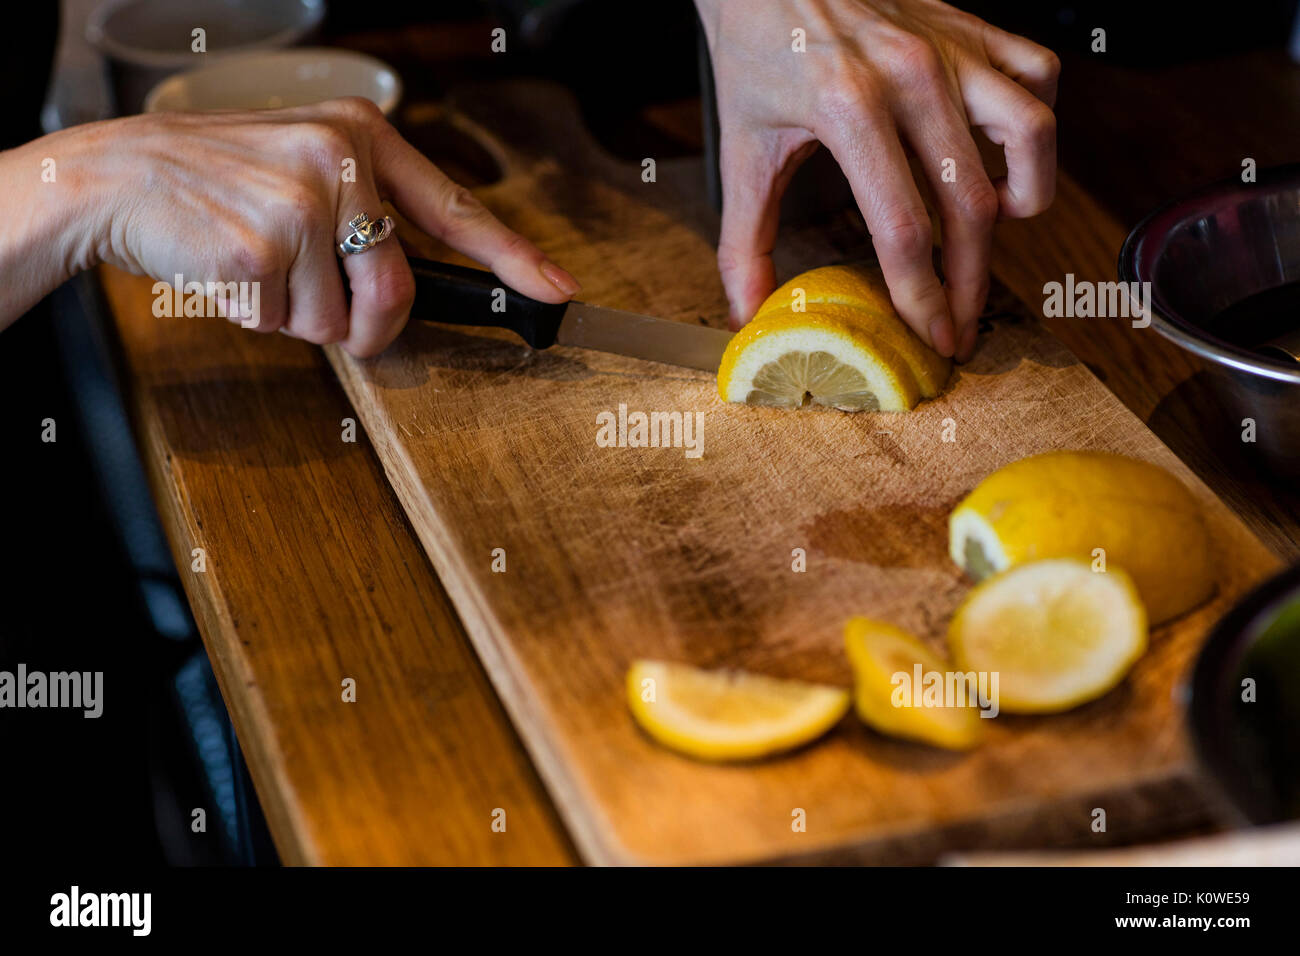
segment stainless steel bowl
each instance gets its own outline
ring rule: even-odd
[[[1256,183],[1227,180],[1168,204],[1149,215],[1129,235],[1119,255],[1119,275],[1122,282],[1150,282],[1152,325],[1159,333],[1205,361],[1210,386],[1231,417],[1227,422],[1239,434],[1217,446],[1240,447],[1244,456],[1255,457],[1276,475],[1300,476],[1300,363],[1276,351],[1274,357],[1230,343],[1207,328],[1222,312],[1253,295],[1300,281],[1300,164],[1259,171]],[[1244,419],[1254,419],[1255,442],[1241,441]],[[1299,313],[1292,328],[1300,330]]]

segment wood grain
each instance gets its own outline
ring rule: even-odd
[[[119,334],[136,433],[174,556],[282,860],[295,864],[558,864],[574,859],[566,837],[437,580],[414,539],[362,433],[356,443],[343,442],[343,420],[354,415],[317,348],[287,337],[252,334],[215,319],[154,319],[150,281],[105,268],[100,274]],[[356,703],[343,703],[341,681],[348,676],[357,682]],[[194,547],[206,551],[207,571],[190,571]],[[496,808],[506,810],[506,832],[491,829]]]
[[[717,398],[713,376],[577,350],[529,351],[506,334],[414,324],[384,356],[361,363],[332,348],[328,355],[375,445],[385,471],[585,858],[593,862],[703,863],[796,860],[921,861],[960,847],[1052,845],[1127,839],[1203,818],[1176,691],[1208,626],[1237,594],[1277,566],[1275,557],[1080,362],[1018,307],[1008,307],[947,395],[906,416],[791,413],[726,405]],[[1153,635],[1152,649],[1117,691],[1066,716],[998,719],[986,746],[969,756],[947,755],[881,739],[849,720],[817,747],[757,766],[721,767],[694,764],[651,745],[633,726],[622,699],[622,675],[633,658],[656,657],[848,684],[839,628],[855,612],[891,619],[939,643],[946,620],[968,586],[946,559],[945,522],[949,508],[990,470],[1029,453],[1066,447],[1106,449],[1152,460],[1180,476],[1202,503],[1216,542],[1221,576],[1215,601]],[[585,284],[585,301],[720,326],[726,309],[712,260],[716,221],[703,202],[698,160],[659,163],[657,182],[643,183],[639,167],[613,163],[584,135],[565,93],[538,85],[499,84],[467,92],[463,108],[482,129],[496,132],[507,176],[480,195],[503,219],[533,237]],[[704,457],[690,461],[680,449],[600,448],[595,439],[598,412],[631,410],[696,412],[703,421]],[[869,252],[858,222],[849,217],[784,233],[776,258],[780,275]],[[1047,242],[1031,248],[1049,274],[1074,268],[1072,250]],[[1010,265],[1001,244],[998,273],[1026,298],[1039,273]],[[1086,267],[1099,263],[1111,236],[1085,234]],[[1091,808],[1107,808],[1108,835],[1091,833]],[[794,548],[807,550],[808,572],[790,570]],[[492,572],[492,552],[507,553],[506,573]],[[806,811],[807,832],[792,832],[794,810]],[[941,440],[947,421],[956,424],[956,442]]]

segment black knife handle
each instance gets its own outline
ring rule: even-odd
[[[492,272],[411,257],[409,261],[415,280],[416,304],[413,315],[423,319],[456,325],[500,327],[512,330],[534,349],[545,349],[554,344],[568,303],[551,304],[530,298],[512,289]],[[494,311],[494,303],[504,311]]]

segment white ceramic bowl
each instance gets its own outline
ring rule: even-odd
[[[288,50],[257,52],[226,56],[213,65],[169,77],[153,88],[144,99],[144,112],[283,108],[301,106],[346,96],[365,96],[390,115],[401,97],[401,83],[395,71],[381,61],[367,55],[334,48],[297,48]]]
[[[119,113],[138,113],[146,93],[158,82],[177,71],[216,62],[226,55],[287,47],[307,41],[315,34],[325,15],[325,0],[103,0],[91,13],[86,26],[86,38],[108,61]],[[205,53],[193,51],[193,30],[201,27],[205,32]]]

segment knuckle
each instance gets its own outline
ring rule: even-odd
[[[233,255],[233,265],[239,276],[253,281],[266,282],[275,278],[280,272],[280,253],[274,242],[255,232],[244,235],[240,240]]]
[[[1059,78],[1061,71],[1061,61],[1058,55],[1050,49],[1040,47],[1035,53],[1035,59],[1038,71],[1045,78],[1054,81]]]
[[[969,180],[957,186],[954,198],[957,213],[961,218],[984,225],[990,225],[996,220],[999,209],[999,199],[995,189],[986,177],[980,176]]]
[[[327,162],[332,169],[337,164],[339,157],[352,155],[354,151],[351,137],[342,128],[327,122],[312,121],[298,124],[296,131],[299,141],[297,145],[301,152]]]
[[[833,119],[857,119],[878,109],[881,101],[878,86],[873,80],[866,77],[860,77],[852,79],[840,78],[823,86],[820,96],[820,112]]]
[[[875,238],[883,243],[901,257],[908,259],[930,258],[932,243],[932,230],[928,217],[909,209],[888,212],[884,218],[879,233]]]
[[[1014,211],[1014,216],[1018,218],[1026,218],[1038,215],[1049,208],[1053,199],[1053,189],[1049,187],[1045,190],[1037,193],[1019,202]]]
[[[1033,148],[1041,149],[1054,145],[1056,137],[1056,118],[1054,112],[1039,100],[1034,100],[1019,111],[1014,120],[1014,124],[1022,139]]]
[[[323,226],[327,229],[332,228],[325,213],[325,205],[320,195],[302,181],[293,181],[279,190],[279,201],[283,217],[301,234],[308,234]]]
[[[894,40],[889,60],[893,66],[893,75],[910,85],[928,85],[941,77],[943,72],[942,62],[937,48],[929,41],[914,34],[906,34]]]
[[[452,183],[441,198],[442,213],[439,219],[442,233],[437,237],[444,239],[482,221],[487,214],[486,208],[474,194],[466,187]]]
[[[360,96],[350,96],[337,99],[331,104],[336,115],[344,121],[360,127],[367,127],[385,120],[382,110],[373,102],[367,98]]]

